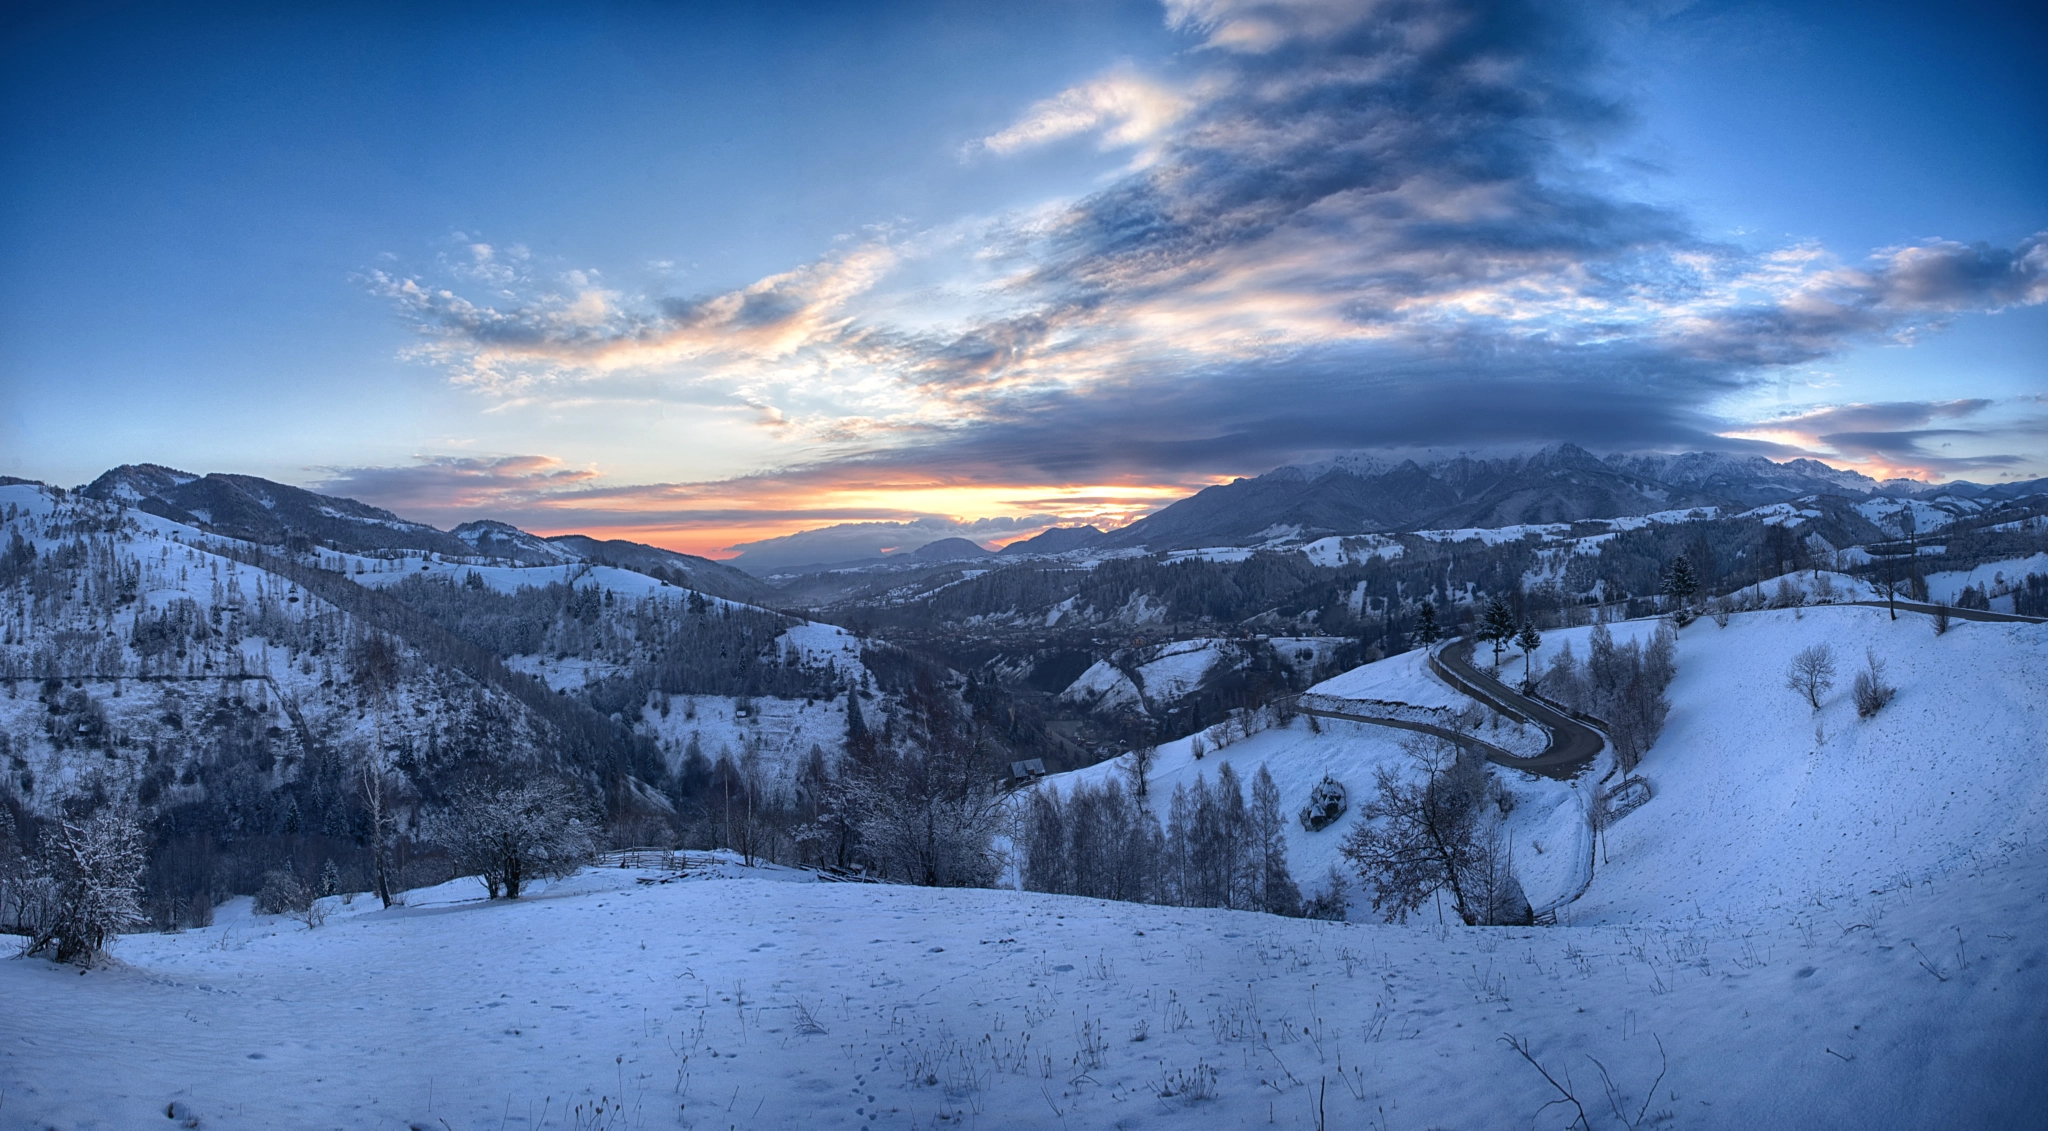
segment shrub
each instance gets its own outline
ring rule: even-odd
[[[1885,683],[1883,677],[1885,662],[1872,653],[1867,653],[1867,668],[1857,673],[1852,686],[1853,697],[1860,717],[1870,718],[1887,705],[1896,694],[1897,689]]]
[[[114,934],[145,922],[138,900],[146,847],[140,827],[126,815],[103,813],[79,822],[63,821],[58,824],[48,858],[48,874],[42,887],[46,893],[25,953],[51,952],[57,961],[90,965]]]
[[[253,908],[258,914],[275,915],[286,915],[304,912],[313,902],[313,892],[288,869],[274,869],[265,873],[263,884],[253,899]]]

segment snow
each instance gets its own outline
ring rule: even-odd
[[[2029,518],[1994,524],[1983,529],[1994,532],[2018,532],[2032,530],[2048,530],[2048,515],[2037,515]]]
[[[1097,660],[1058,696],[1063,701],[1086,705],[1095,710],[1112,710],[1121,706],[1142,704],[1143,696],[1127,675],[1106,660]]]
[[[347,560],[346,573],[359,584],[379,588],[397,584],[412,575],[463,583],[474,572],[490,589],[510,595],[522,588],[543,588],[550,584],[571,584],[579,587],[596,586],[627,598],[661,597],[680,600],[690,591],[634,571],[579,562],[562,565],[538,566],[473,565],[458,561],[412,558],[393,559],[359,558],[355,555],[333,555]],[[723,605],[735,603],[706,595],[706,599]]]
[[[1147,697],[1162,702],[1178,699],[1194,690],[1223,657],[1223,649],[1219,641],[1197,639],[1166,646],[1161,655],[1138,668]]]
[[[1801,507],[1793,503],[1781,502],[1761,506],[1744,512],[1736,517],[1758,519],[1766,525],[1788,527],[1798,526],[1805,519],[1822,517],[1822,512],[1816,509]]]
[[[1554,928],[1466,928],[1425,915],[1406,925],[1313,922],[1002,891],[821,883],[813,873],[696,855],[685,873],[595,867],[514,903],[485,901],[473,880],[420,891],[389,911],[360,895],[317,929],[227,903],[210,929],[119,938],[111,964],[84,974],[37,959],[0,962],[0,1125],[87,1131],[148,1126],[521,1128],[1499,1127],[1528,1125],[1556,1093],[1501,1040],[1510,1034],[1581,1094],[1594,1126],[1613,1126],[1597,1060],[1646,1123],[1677,1127],[2039,1126],[2048,1048],[2048,756],[2048,625],[1959,621],[1937,638],[1926,617],[1838,605],[1742,613],[1682,629],[1668,725],[1639,768],[1655,796],[1590,845],[1580,808],[1607,765],[1566,784],[1494,770],[1517,800],[1507,822],[1522,883],[1538,907],[1574,895]],[[1161,745],[1149,792],[1154,804],[1227,760],[1246,778],[1267,765],[1290,816],[1325,773],[1346,785],[1351,809],[1322,832],[1286,827],[1294,875],[1315,889],[1359,815],[1376,767],[1404,760],[1399,730],[1306,717],[1195,753],[1188,738]],[[1317,693],[1449,710],[1464,703],[1410,652],[1323,682]],[[172,550],[147,589],[210,603],[214,567],[235,571],[136,515],[140,560]],[[1817,713],[1781,685],[1790,655],[1818,642],[1832,645],[1842,671]],[[1858,719],[1846,689],[1867,648],[1883,658],[1899,696],[1874,718]],[[736,739],[789,705],[807,726],[843,726],[843,705],[758,701],[759,721],[728,720]],[[808,625],[788,646],[858,654],[836,629]],[[1539,664],[1568,642],[1583,659],[1590,628],[1547,631]],[[1056,789],[1124,772],[1115,760],[1048,780]],[[309,701],[321,695],[315,674],[266,668]],[[39,491],[14,486],[0,500],[48,513]],[[108,702],[152,712],[158,688]],[[1610,625],[1618,639],[1645,638],[1654,621]],[[0,699],[24,721],[35,699]]]
[[[1298,675],[1307,676],[1331,661],[1338,649],[1350,642],[1348,638],[1323,636],[1301,637],[1277,637],[1270,638],[1270,644],[1282,662],[1288,664]]]
[[[844,748],[847,731],[846,704],[843,696],[831,701],[753,697],[743,702],[735,697],[673,695],[666,715],[655,704],[644,708],[637,722],[641,731],[655,738],[672,769],[680,770],[690,742],[696,740],[703,755],[714,761],[726,754],[737,763],[751,750],[762,760],[766,780],[774,789],[789,790],[814,744],[827,754],[829,762],[836,763]],[[868,705],[864,710],[876,712],[878,705]]]
[[[1322,538],[1302,546],[1300,550],[1314,565],[1327,567],[1360,564],[1375,557],[1390,561],[1398,559],[1404,554],[1405,547],[1392,537],[1384,535],[1354,535]]]
[[[1609,832],[1608,857],[1585,897],[1565,911],[1574,921],[1617,923],[1653,918],[1729,918],[1767,909],[1787,913],[1872,891],[1935,882],[2041,838],[2048,799],[2048,626],[1960,622],[1938,638],[1924,616],[1904,615],[1894,623],[1883,609],[1839,606],[1735,614],[1726,629],[1698,620],[1679,635],[1677,677],[1668,693],[1673,706],[1665,730],[1640,767],[1657,796]],[[1832,647],[1839,667],[1836,684],[1817,713],[1782,683],[1791,655],[1817,643]],[[1858,719],[1848,688],[1868,649],[1887,663],[1885,678],[1899,689],[1896,700],[1871,719]],[[1587,628],[1550,634],[1585,658]],[[1646,633],[1649,621],[1613,626],[1617,640]]]
[[[1415,536],[1426,540],[1451,543],[1477,541],[1487,546],[1494,546],[1518,541],[1531,537],[1553,537],[1569,533],[1571,529],[1570,524],[1528,524],[1488,528],[1467,528],[1417,531]]]
[[[1898,529],[1898,515],[1911,509],[1918,532],[1925,533],[1950,525],[1957,516],[1951,511],[1922,500],[1900,500],[1879,496],[1857,504],[1855,509],[1866,518],[1883,529],[1894,531]],[[1948,499],[1952,506],[1956,500]]]
[[[1356,668],[1311,687],[1306,694],[1338,699],[1389,702],[1460,711],[1474,702],[1436,677],[1428,667],[1428,651],[1417,649],[1390,658]]]
[[[1966,571],[1947,571],[1926,575],[1929,599],[1953,603],[1965,587],[1980,587],[1988,594],[1999,594],[2024,581],[2025,577],[2035,573],[2048,574],[2048,553],[2039,553],[2028,557],[2003,560],[1983,564]]]
[[[1210,547],[1187,550],[1169,551],[1164,558],[1169,562],[1177,562],[1187,560],[1200,560],[1215,563],[1234,563],[1246,561],[1257,551],[1253,548],[1245,547]]]
[[[779,882],[808,876],[721,862],[677,883],[649,870],[594,869],[513,904],[484,902],[473,883],[452,885],[385,912],[364,896],[321,928],[249,916],[201,932],[122,938],[119,965],[84,975],[37,960],[0,963],[0,998],[33,1023],[0,1034],[7,1119],[77,1130],[168,1125],[166,1110],[222,1131],[283,1127],[590,1127],[598,1104],[623,1110],[598,1126],[725,1128],[1318,1126],[1492,1127],[1524,1125],[1554,1093],[1500,1038],[1514,1035],[1602,1116],[1596,1056],[1635,1109],[1668,1057],[1648,1111],[1679,1127],[2025,1126],[2038,1118],[2048,901],[2039,846],[1928,887],[1896,888],[1741,924],[1694,921],[1550,930],[1332,924],[1007,892]],[[1161,1094],[1173,1080],[1214,1073],[1209,1098]]]

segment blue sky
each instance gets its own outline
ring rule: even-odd
[[[2016,6],[1655,5],[1177,0],[1157,3],[481,7],[66,7],[8,14],[0,67],[0,472],[75,484],[123,461],[244,472],[335,489],[443,524],[487,514],[546,531],[590,529],[704,552],[831,522],[880,522],[996,539],[1058,520],[1118,521],[1204,483],[1346,448],[1580,442],[1599,450],[1706,447],[1820,457],[1873,472],[1992,480],[2048,474],[2048,107],[2041,29]]]

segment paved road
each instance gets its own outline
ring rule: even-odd
[[[1949,605],[1948,612],[1953,619],[1987,622],[2048,623],[2048,618],[2041,618],[1983,610],[1960,608]],[[1896,602],[1898,610],[1930,615],[1937,611],[1937,606],[1901,600]],[[1859,601],[1846,603],[1879,608],[1888,608],[1888,603],[1884,601]]]
[[[1529,698],[1482,674],[1470,661],[1472,642],[1459,640],[1429,659],[1432,670],[1449,684],[1510,718],[1540,726],[1550,735],[1550,744],[1542,753],[1524,758],[1474,736],[1447,728],[1406,720],[1321,709],[1302,704],[1299,709],[1304,714],[1432,734],[1474,751],[1494,763],[1567,781],[1585,768],[1604,747],[1604,739],[1597,730],[1537,700]]]
[[[1561,779],[1570,779],[1592,762],[1605,745],[1602,735],[1592,727],[1540,701],[1524,695],[1488,675],[1472,662],[1473,640],[1459,640],[1448,645],[1431,657],[1431,669],[1449,684],[1507,716],[1538,725],[1550,733],[1550,745],[1540,754],[1525,758],[1508,754],[1490,759],[1496,763]]]

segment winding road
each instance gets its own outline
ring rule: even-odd
[[[1541,727],[1551,739],[1543,753],[1524,758],[1476,737],[1447,728],[1406,720],[1301,706],[1302,714],[1390,727],[1435,735],[1477,752],[1496,764],[1568,781],[1593,762],[1606,743],[1599,729],[1493,678],[1472,660],[1475,641],[1463,639],[1451,642],[1429,656],[1430,669],[1447,684],[1509,718]],[[1953,619],[1997,623],[2048,623],[2042,618],[1949,606],[1948,613]],[[1931,616],[1937,606],[1915,602],[1897,601],[1899,610]],[[1886,601],[1860,601],[1846,603],[1886,609]]]
[[[1523,757],[1469,734],[1431,724],[1303,706],[1300,712],[1314,716],[1385,726],[1435,735],[1479,753],[1496,764],[1567,781],[1585,769],[1604,747],[1604,738],[1596,729],[1540,701],[1520,693],[1482,673],[1471,661],[1472,640],[1454,641],[1429,657],[1431,670],[1452,687],[1506,716],[1544,729],[1551,741],[1541,754]]]
[[[1550,743],[1541,754],[1522,758],[1511,754],[1489,758],[1498,764],[1563,780],[1573,777],[1591,763],[1606,744],[1599,731],[1562,711],[1518,691],[1482,672],[1472,661],[1474,641],[1465,639],[1452,642],[1430,656],[1430,668],[1450,685],[1508,717],[1539,726],[1550,735]]]

